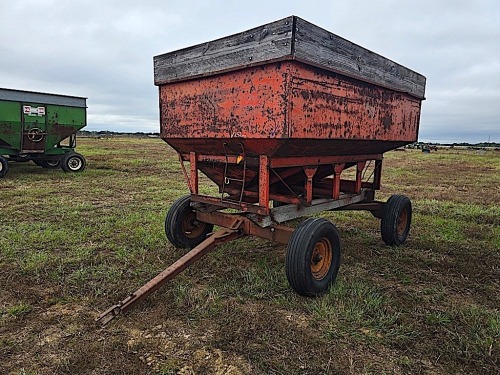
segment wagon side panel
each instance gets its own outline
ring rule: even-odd
[[[286,77],[279,63],[264,66],[244,69],[230,73],[160,86],[160,101],[161,135],[163,139],[187,138],[218,139],[243,138],[249,139],[274,138],[287,138],[287,130],[285,126],[285,99],[283,95]]]
[[[293,104],[290,119],[290,138],[301,139],[360,140],[380,141],[404,143],[410,143],[417,140],[420,109],[420,100],[410,95],[395,91],[301,64],[296,64],[291,73],[291,96]]]
[[[52,148],[60,142],[76,132],[86,126],[86,109],[84,108],[60,106],[56,105],[47,105],[47,149]]]
[[[20,136],[21,132],[21,113],[20,104],[16,102],[6,101],[0,100],[0,149],[8,149],[19,150],[21,146],[21,140]]]

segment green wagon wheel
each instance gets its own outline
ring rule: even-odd
[[[37,165],[43,167],[41,168],[51,169],[58,168],[61,164],[61,160],[40,160],[34,159],[33,162]]]
[[[75,152],[71,152],[66,154],[62,157],[61,164],[61,168],[66,172],[79,172],[84,170],[86,165],[86,163],[85,158],[80,154]]]
[[[9,169],[9,167],[8,160],[2,156],[0,156],[0,178],[3,178],[7,173]]]
[[[18,154],[20,155],[10,156],[9,155],[9,159],[16,162],[27,162],[31,160],[32,160],[30,156],[26,154]]]

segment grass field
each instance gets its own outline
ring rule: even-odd
[[[386,153],[381,199],[398,192],[410,196],[414,209],[412,228],[406,246],[396,248],[386,247],[380,237],[378,220],[364,212],[344,212],[323,214],[338,226],[343,243],[342,265],[336,284],[323,298],[301,298],[288,287],[284,267],[286,246],[248,237],[223,245],[184,272],[141,305],[102,328],[93,322],[100,312],[124,298],[183,254],[167,242],[163,228],[165,213],[174,200],[188,192],[175,153],[159,139],[81,139],[77,149],[88,159],[87,169],[81,174],[66,174],[59,170],[45,170],[30,163],[12,164],[8,175],[0,181],[0,374],[472,374],[500,374],[500,154],[450,150],[427,154],[416,151]]]

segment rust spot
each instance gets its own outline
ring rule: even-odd
[[[392,118],[389,116],[385,117],[382,118],[382,123],[385,129],[387,129],[391,127],[392,123]]]

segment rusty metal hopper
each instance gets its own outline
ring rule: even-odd
[[[297,17],[293,16],[232,36],[154,57],[155,84],[159,86],[161,138],[178,151],[185,160],[194,160],[192,154],[196,154],[197,167],[220,186],[231,180],[234,187],[241,188],[241,179],[247,188],[257,184],[261,156],[265,156],[274,168],[322,164],[329,164],[327,158],[344,158],[351,166],[358,160],[377,159],[382,153],[417,140],[421,105],[425,90],[425,77],[396,63],[337,36]],[[289,172],[276,180],[299,180],[305,178],[302,172]],[[332,173],[332,165],[323,168],[314,178],[321,178]],[[244,158],[246,166],[240,165]]]

